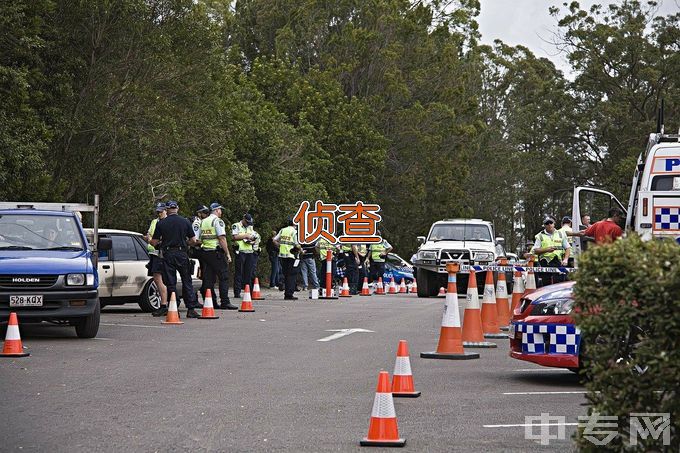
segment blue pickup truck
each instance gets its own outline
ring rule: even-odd
[[[21,323],[45,321],[59,325],[73,325],[79,338],[94,338],[99,328],[100,308],[98,295],[97,250],[111,249],[111,239],[97,240],[96,228],[98,221],[98,196],[93,205],[80,204],[0,202],[0,322],[7,322],[10,312],[16,312]],[[89,244],[81,222],[82,214],[93,213],[95,229],[93,245]]]

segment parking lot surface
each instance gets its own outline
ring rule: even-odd
[[[415,386],[423,395],[416,399],[394,399],[400,433],[407,441],[404,451],[570,451],[577,417],[586,413],[584,390],[573,372],[543,368],[508,358],[508,340],[494,340],[499,348],[479,350],[480,360],[457,361],[421,359],[418,353],[436,348],[444,298],[419,299],[413,295],[358,297],[329,301],[285,301],[278,291],[265,293],[267,300],[254,302],[256,313],[218,311],[218,320],[183,319],[184,326],[166,326],[133,305],[104,308],[98,338],[90,340],[77,339],[72,328],[21,325],[22,340],[31,357],[0,360],[0,386],[3,451],[356,451],[367,430],[379,370],[393,371],[398,340],[408,340]],[[548,447],[525,437],[525,416],[538,416],[542,413],[564,417],[566,440],[551,440]],[[344,329],[364,329],[348,334]]]

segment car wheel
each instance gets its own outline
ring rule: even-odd
[[[95,306],[95,311],[89,316],[78,321],[75,327],[76,333],[79,338],[94,338],[97,334],[100,322],[100,305],[98,302]]]
[[[161,304],[161,296],[157,286],[153,279],[150,279],[144,287],[139,299],[138,303],[143,312],[149,313],[159,308]]]
[[[438,282],[438,276],[437,274],[421,268],[417,268],[417,281],[418,297],[422,298],[436,296],[439,289],[437,284]]]

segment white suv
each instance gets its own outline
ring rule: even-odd
[[[495,238],[493,225],[489,222],[479,219],[446,219],[434,223],[431,227],[427,237],[419,236],[418,241],[422,244],[417,253],[415,263],[419,297],[437,296],[440,287],[445,287],[447,280],[446,263],[451,262],[458,262],[464,264],[486,265],[495,261],[497,257],[505,255],[503,238]],[[465,292],[467,288],[467,273],[461,273],[456,281],[459,292]],[[477,283],[483,285],[485,276],[482,272],[477,277]]]

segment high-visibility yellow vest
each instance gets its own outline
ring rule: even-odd
[[[371,260],[374,262],[385,262],[385,258],[380,255],[385,253],[386,247],[384,241],[381,242],[376,244],[371,244]]]
[[[218,218],[212,214],[201,221],[201,247],[205,250],[216,250],[218,247],[218,238],[216,230],[215,224]]]
[[[242,222],[237,222],[232,225],[232,235],[235,227],[237,228],[237,234],[249,234],[254,231],[252,226],[243,226]],[[253,253],[253,248],[252,244],[246,242],[243,239],[235,241],[238,246],[238,252],[249,253]]]
[[[552,252],[549,252],[539,255],[539,260],[544,259],[550,261],[555,258],[557,258],[561,260],[564,255],[563,242],[563,237],[562,233],[556,230],[550,235],[544,231],[541,232],[536,235],[536,239],[540,240],[540,248],[554,247],[556,250]]]
[[[156,218],[152,220],[148,230],[148,234],[152,237],[155,231],[155,229],[159,220],[160,219]],[[147,250],[150,252],[155,252],[156,248],[148,242],[147,246]]]
[[[326,239],[322,237],[322,238],[319,239],[319,252],[321,260],[326,260],[327,252],[328,251],[330,250],[333,257],[335,254],[335,246],[332,244]]]
[[[293,258],[294,256],[291,252],[296,244],[295,239],[296,231],[293,226],[289,226],[282,229],[279,233],[280,238],[279,241],[280,244],[279,249],[279,257],[288,258]]]

